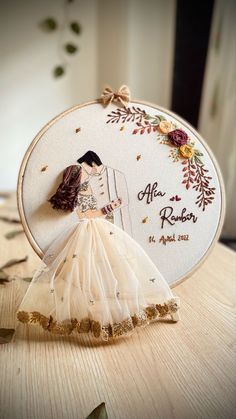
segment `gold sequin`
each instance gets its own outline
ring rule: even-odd
[[[28,313],[24,311],[21,311],[17,313],[17,317],[19,321],[21,321],[23,323],[28,323],[30,318],[29,313]]]
[[[169,308],[167,304],[165,303],[164,305],[158,304],[156,304],[156,308],[158,312],[160,317],[163,317],[167,315],[169,311]]]
[[[115,337],[120,336],[126,334],[134,329],[132,318],[130,318],[118,323],[113,323],[115,324],[111,325],[112,337]]]
[[[94,337],[98,338],[100,336],[101,332],[101,324],[97,321],[92,321],[91,324],[91,330],[94,336]]]
[[[78,323],[77,328],[78,332],[81,333],[88,333],[90,331],[91,323],[90,325],[90,320],[89,318],[85,318],[80,321],[80,323]]]
[[[147,316],[148,319],[151,320],[155,319],[157,317],[158,313],[157,309],[156,309],[155,305],[151,306],[150,306],[145,309]]]

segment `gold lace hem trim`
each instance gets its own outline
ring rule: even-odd
[[[128,334],[133,331],[137,327],[144,326],[150,323],[150,321],[160,318],[163,318],[177,312],[179,308],[179,302],[174,298],[163,304],[153,304],[148,306],[139,312],[118,323],[109,324],[103,327],[100,322],[89,318],[84,318],[79,321],[75,318],[61,322],[56,321],[52,316],[47,317],[36,311],[31,312],[21,311],[23,310],[17,312],[17,319],[21,322],[27,324],[29,323],[34,324],[39,324],[44,330],[61,335],[70,335],[73,331],[77,331],[79,333],[91,333],[96,338],[101,338],[106,341],[112,338]]]

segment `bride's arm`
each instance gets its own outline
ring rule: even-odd
[[[120,198],[118,199],[113,201],[105,206],[101,209],[95,210],[88,210],[84,212],[78,211],[77,212],[79,218],[91,218],[104,217],[108,214],[112,212],[113,212],[114,209],[118,208],[121,204],[122,200]]]

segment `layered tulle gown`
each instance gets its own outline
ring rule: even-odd
[[[178,297],[174,297],[167,283],[156,267],[139,244],[121,229],[102,218],[81,220],[62,233],[49,247],[43,259],[46,265],[36,272],[17,313],[18,320],[24,323],[37,323],[48,331],[60,334],[69,334],[75,331],[81,333],[91,332],[96,337],[106,340],[132,332],[138,326],[147,325],[150,321],[165,317],[176,319],[179,303]]]
[[[92,211],[96,210],[87,201],[83,200],[84,217],[77,219],[61,233],[50,245],[44,255],[42,267],[36,271],[17,313],[18,320],[24,323],[39,325],[48,332],[66,335],[73,333],[90,333],[95,337],[106,341],[119,336],[131,334],[138,326],[145,326],[152,321],[162,318],[178,321],[179,298],[173,296],[171,289],[155,265],[139,244],[126,232],[103,216],[91,218],[86,218],[86,204]]]

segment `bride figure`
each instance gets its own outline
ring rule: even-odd
[[[18,310],[17,317],[22,323],[38,324],[47,331],[63,335],[67,335],[73,332],[90,333],[95,337],[106,341],[119,336],[128,335],[137,327],[144,326],[157,319],[168,318],[173,321],[178,321],[179,297],[174,297],[167,283],[157,268],[139,244],[128,234],[131,230],[128,208],[128,194],[124,175],[119,171],[106,167],[94,151],[88,151],[75,164],[66,168],[63,173],[63,179],[56,192],[49,200],[54,210],[75,211],[77,216],[76,221],[69,226],[54,240],[46,251],[43,258],[44,266],[37,270]]]

